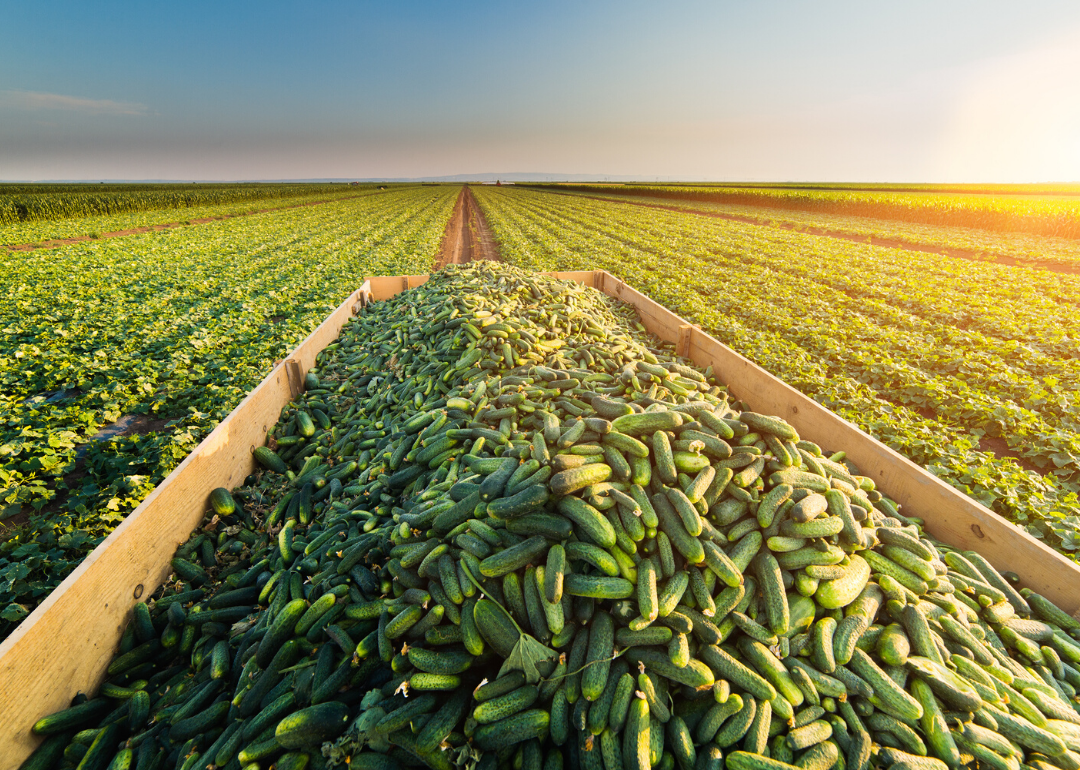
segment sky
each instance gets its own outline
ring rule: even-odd
[[[701,181],[1080,182],[1080,4],[1073,1],[909,0],[899,3],[834,0],[727,2],[545,0],[541,3],[473,1],[466,3],[346,0],[156,3],[42,1],[0,4],[0,180],[410,178],[465,174],[521,172]]]

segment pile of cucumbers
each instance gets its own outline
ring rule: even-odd
[[[735,402],[710,370],[695,369],[645,333],[632,311],[589,288],[486,262],[447,268],[420,287],[372,305],[345,326],[255,456],[262,469],[237,490],[214,490],[205,522],[175,554],[172,580],[135,611],[101,691],[33,725],[45,739],[24,769],[129,770],[383,768],[778,770],[942,770],[963,765],[991,770],[1080,770],[1080,624],[1043,597],[1016,586],[979,555],[935,543],[838,453],[827,454],[784,422]]]

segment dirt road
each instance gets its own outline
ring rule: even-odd
[[[454,210],[445,230],[441,247],[436,259],[435,269],[441,269],[448,264],[463,264],[476,260],[489,260],[498,261],[500,256],[497,242],[473,194],[468,186],[464,186],[455,205]]]

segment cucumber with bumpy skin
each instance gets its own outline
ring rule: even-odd
[[[612,468],[604,463],[593,463],[561,471],[552,476],[549,482],[549,486],[552,492],[557,495],[568,495],[594,484],[605,482],[612,476]]]

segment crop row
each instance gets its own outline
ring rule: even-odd
[[[1012,232],[994,232],[976,228],[872,219],[864,217],[727,204],[703,200],[690,201],[666,198],[637,198],[641,205],[659,205],[710,214],[733,215],[757,223],[797,230],[812,229],[843,237],[864,239],[867,243],[894,243],[938,250],[961,250],[978,259],[993,261],[1005,258],[1033,265],[1047,262],[1080,265],[1080,240]],[[614,201],[628,201],[625,195],[607,193],[601,196]]]
[[[0,353],[0,511],[9,526],[0,549],[0,637],[5,635],[184,458],[273,366],[355,288],[366,274],[424,273],[431,265],[455,201],[456,187],[410,189],[176,230],[80,244],[46,252],[13,253],[0,259],[0,284],[8,301],[0,312],[5,341]],[[155,420],[151,432],[91,442],[91,437],[126,414]]]
[[[167,208],[179,208],[242,201],[264,200],[305,195],[316,193],[326,195],[345,193],[356,189],[347,185],[269,184],[185,185],[113,186],[103,190],[94,185],[43,186],[40,191],[33,186],[0,187],[0,224],[60,219]]]
[[[726,343],[976,499],[1066,552],[1080,550],[1080,425],[1076,420],[1080,375],[1075,342],[1080,336],[1075,314],[1077,279],[849,242],[641,207],[526,191],[482,189],[476,192],[508,261],[536,270],[607,268],[678,313],[694,320]]]
[[[935,225],[959,226],[999,231],[1009,231],[1064,238],[1080,238],[1080,209],[1075,198],[1064,196],[992,195],[928,192],[908,192],[767,188],[733,188],[648,185],[622,186],[600,185],[559,185],[559,189],[569,189],[587,192],[711,202],[901,221]]]
[[[202,220],[243,215],[272,209],[306,205],[364,195],[381,194],[381,190],[353,189],[351,193],[344,195],[310,192],[284,198],[233,201],[175,208],[152,209],[74,218],[0,224],[0,247],[42,243],[46,241],[84,237],[97,238],[105,234],[175,223],[194,224]]]

